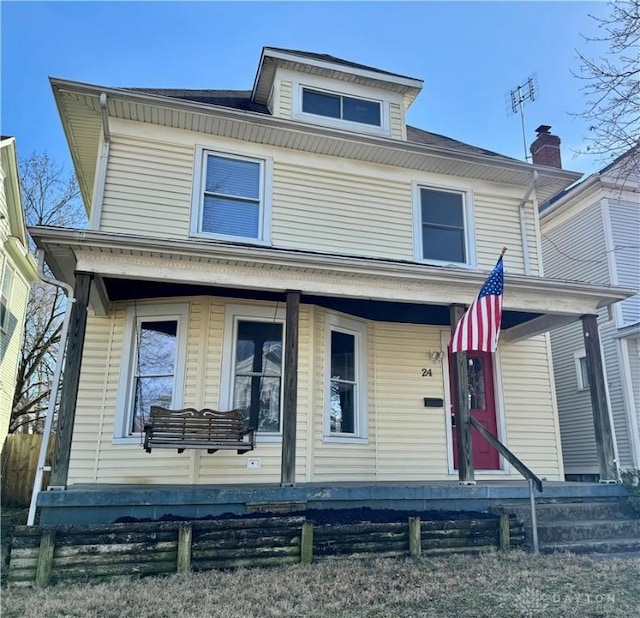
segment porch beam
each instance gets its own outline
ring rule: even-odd
[[[286,321],[284,363],[283,414],[282,441],[281,474],[281,486],[295,486],[296,423],[297,419],[298,346],[300,292],[288,290],[286,305]]]
[[[77,272],[75,276],[74,292],[75,302],[71,311],[64,368],[62,376],[62,383],[56,433],[55,447],[52,464],[50,487],[67,487],[70,453],[75,416],[82,357],[86,330],[87,312],[93,275],[91,273]]]
[[[454,406],[454,413],[456,425],[457,443],[458,474],[460,483],[475,483],[472,456],[471,428],[469,418],[470,414],[469,410],[468,391],[467,356],[465,352],[459,352],[454,355],[451,367],[454,390],[453,394]],[[450,321],[452,335],[458,322],[464,314],[466,309],[464,305],[456,304],[450,304]]]
[[[617,481],[617,471],[614,438],[605,381],[601,347],[597,321],[597,315],[590,314],[581,316],[586,357],[587,372],[591,399],[595,434],[601,481]]]

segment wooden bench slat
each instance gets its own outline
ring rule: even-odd
[[[174,411],[158,406],[152,406],[149,419],[144,425],[144,448],[149,452],[154,448],[176,448],[180,453],[187,449],[205,449],[212,453],[218,450],[237,450],[240,454],[255,448],[255,432],[251,429],[245,429],[244,416],[241,410],[233,410],[229,412],[222,412],[210,409],[197,410],[192,408]]]

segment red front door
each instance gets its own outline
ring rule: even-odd
[[[467,356],[468,391],[470,414],[495,436],[497,437],[497,421],[494,388],[492,354],[488,352],[468,351]],[[476,470],[496,470],[500,469],[499,453],[478,433],[476,429],[471,428],[473,465]],[[452,438],[454,466],[457,470],[457,434],[452,415]],[[450,386],[451,401],[456,402],[452,382]],[[450,375],[452,375],[452,358],[450,354]]]

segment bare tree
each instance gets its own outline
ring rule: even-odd
[[[640,0],[610,0],[611,14],[604,18],[593,17],[602,35],[594,37],[584,37],[587,44],[603,50],[595,57],[578,52],[581,67],[576,76],[584,82],[583,91],[586,96],[585,109],[578,115],[589,122],[588,146],[585,150],[599,157],[602,162],[609,163],[640,144]],[[637,173],[640,165],[638,156],[627,157],[627,173]]]
[[[19,364],[9,432],[41,431],[44,414],[47,408],[60,337],[66,297],[57,289],[48,284],[33,284],[27,306],[25,331]],[[64,167],[45,154],[34,154],[22,160],[20,164],[22,196],[27,225],[42,225],[68,227],[84,227],[86,220],[80,199],[77,183],[73,175],[65,173]]]

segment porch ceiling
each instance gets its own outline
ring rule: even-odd
[[[449,267],[436,267],[413,263],[230,244],[218,242],[159,240],[144,237],[52,228],[37,227],[30,230],[38,247],[45,250],[47,261],[55,276],[72,284],[75,270],[96,274],[91,303],[98,313],[106,313],[110,301],[120,300],[133,293],[140,299],[144,289],[154,297],[161,293],[164,285],[174,285],[163,290],[194,290],[211,295],[215,289],[233,290],[232,294],[280,294],[287,290],[299,290],[306,298],[319,297],[336,307],[351,307],[351,314],[377,319],[397,313],[400,306],[406,305],[405,319],[412,322],[420,312],[430,313],[432,324],[444,321],[443,309],[453,303],[468,304],[475,296],[486,277],[486,272]],[[585,283],[505,274],[505,339],[520,339],[560,326],[632,295],[634,291],[616,287],[605,287]],[[136,282],[132,292],[127,280]]]

